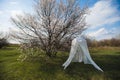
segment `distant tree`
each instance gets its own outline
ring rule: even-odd
[[[87,43],[89,47],[92,47],[93,46],[93,42],[90,38],[86,38]]]
[[[109,41],[111,41],[111,46],[116,46],[116,47],[120,46],[120,39],[113,38]]]
[[[4,34],[0,33],[0,49],[4,47],[8,46],[9,42],[8,44],[7,38],[9,37],[2,35]]]
[[[98,41],[96,40],[92,40],[89,38],[87,39],[86,39],[89,47],[97,47],[106,46],[119,47],[120,45],[120,39],[114,38],[110,39],[106,39]]]
[[[114,38],[119,39],[120,39],[120,34],[117,34],[119,35],[115,35],[117,36]]]
[[[77,35],[80,35],[86,28],[85,17],[86,13],[87,15],[88,9],[86,6],[81,8],[80,1],[81,0],[38,0],[38,1],[36,0],[35,9],[35,14],[31,15],[32,14],[24,14],[23,16],[21,15],[15,16],[18,18],[11,18],[13,23],[14,23],[19,30],[19,32],[17,32],[12,36],[18,40],[19,38],[20,43],[27,43],[33,45],[33,44],[34,43],[38,45],[40,46],[38,47],[45,51],[45,54],[50,57],[56,55],[58,49],[59,49],[69,41],[69,40]],[[33,43],[32,44],[31,41],[32,40]]]

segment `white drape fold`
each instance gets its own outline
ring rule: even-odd
[[[64,69],[66,69],[71,62],[84,62],[84,64],[91,64],[97,69],[103,72],[103,70],[93,61],[91,57],[88,49],[86,40],[82,37],[78,37],[74,39],[73,39],[70,52],[68,59],[66,61],[62,66],[64,66]]]

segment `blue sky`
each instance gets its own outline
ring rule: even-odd
[[[87,36],[94,38],[98,40],[111,38],[116,36],[116,35],[120,34],[120,0],[89,0],[88,3],[90,10],[90,14],[86,16],[86,21],[88,24],[89,25],[87,30],[82,34],[85,34]],[[10,19],[10,17],[15,17],[16,14],[21,15],[25,12],[28,13],[32,13],[33,11],[33,5],[34,1],[32,0],[0,0],[0,32],[10,32],[8,31],[13,30],[16,28],[11,24]],[[84,5],[84,3],[88,0],[81,0],[81,4]]]

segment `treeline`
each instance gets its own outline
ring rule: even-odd
[[[107,39],[98,41],[96,40],[86,39],[87,41],[88,46],[91,47],[95,47],[108,46],[116,47],[120,47],[120,39],[113,38],[111,39]]]
[[[94,39],[95,40],[88,38],[86,38],[87,43],[88,47],[120,47],[120,39],[113,38],[111,39],[106,39],[98,41]],[[69,51],[71,47],[71,43],[72,39],[70,40],[68,41],[70,42],[68,42],[60,48],[60,50],[65,51]]]

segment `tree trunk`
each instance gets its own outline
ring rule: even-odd
[[[47,56],[52,57],[56,57],[57,53],[57,49],[53,48],[55,49],[49,49],[45,52]]]
[[[52,56],[52,52],[49,50],[48,50],[45,52],[47,56],[51,57]]]

